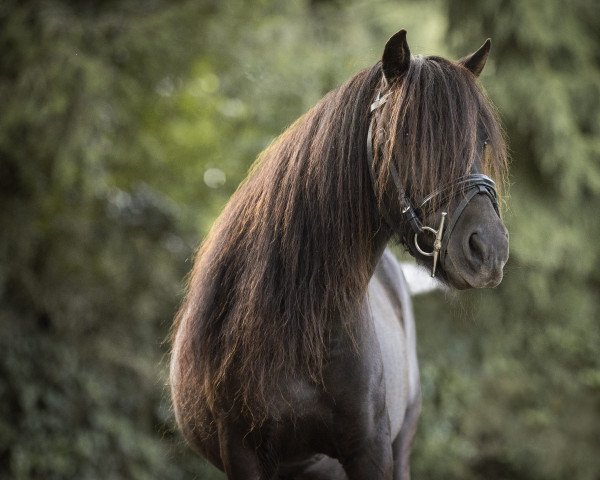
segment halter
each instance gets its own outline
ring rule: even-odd
[[[478,194],[484,194],[489,197],[496,212],[499,216],[499,210],[495,182],[487,176],[477,171],[459,178],[455,186],[450,185],[440,188],[427,196],[416,210],[413,206],[410,199],[406,196],[401,184],[399,173],[395,165],[391,163],[389,167],[392,180],[398,193],[402,216],[409,225],[414,234],[413,240],[414,246],[419,253],[428,257],[433,257],[433,262],[431,276],[435,277],[438,261],[444,262],[448,244],[452,233],[460,216],[470,201]],[[451,200],[453,196],[450,191],[456,192],[456,186],[465,194],[449,218],[447,226],[444,230],[447,215],[447,211],[442,211],[439,225],[437,229],[422,224],[419,213],[423,211],[424,207],[435,198],[442,196],[442,202]],[[386,103],[390,92],[382,96],[378,93],[376,99],[370,106],[371,120],[369,126],[367,140],[367,149],[369,161],[369,168],[373,184],[375,185],[374,157],[372,141],[374,117],[374,112]],[[429,252],[423,250],[418,243],[418,236],[423,233],[428,233],[434,236],[433,249]],[[396,231],[394,224],[386,211],[382,211],[382,216],[392,231]]]

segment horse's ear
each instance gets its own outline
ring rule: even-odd
[[[462,58],[458,62],[473,73],[477,77],[480,75],[486,63],[491,46],[491,39],[488,38],[485,42],[477,51],[472,54]]]
[[[382,67],[383,73],[387,81],[390,82],[404,73],[409,68],[410,62],[410,51],[406,39],[406,30],[402,29],[391,37],[386,43],[382,59]]]

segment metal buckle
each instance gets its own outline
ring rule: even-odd
[[[414,243],[416,248],[418,252],[425,256],[433,257],[433,263],[432,268],[431,277],[435,277],[436,270],[439,256],[442,244],[442,240],[444,228],[445,220],[448,212],[442,212],[439,226],[437,230],[427,226],[423,226],[421,229],[421,232],[425,231],[433,234],[435,238],[433,246],[433,250],[429,252],[424,251],[418,244],[418,237],[419,233],[415,233],[414,238]]]

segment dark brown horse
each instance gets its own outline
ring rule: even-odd
[[[411,57],[403,30],[388,40],[380,63],[360,73],[326,96],[261,154],[254,168],[231,199],[198,252],[187,294],[174,325],[171,365],[171,392],[177,422],[190,445],[233,479],[408,479],[409,452],[421,403],[413,318],[407,287],[399,265],[385,247],[395,237],[423,264],[431,268],[449,285],[460,289],[498,285],[508,254],[507,232],[499,216],[495,185],[489,177],[502,179],[506,169],[506,152],[498,120],[476,80],[486,61],[490,44],[488,40],[477,52],[455,63],[438,57]]]

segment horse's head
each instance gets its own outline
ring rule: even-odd
[[[373,178],[382,215],[392,230],[399,234],[401,241],[419,261],[452,286],[460,289],[496,286],[500,283],[508,256],[508,234],[501,218],[496,184],[492,178],[501,184],[507,168],[506,150],[500,125],[493,107],[476,81],[484,66],[490,49],[489,40],[476,52],[456,62],[437,57],[411,57],[404,29],[392,37],[386,45],[381,63],[382,79],[380,87],[371,107],[372,113],[369,142]]]

